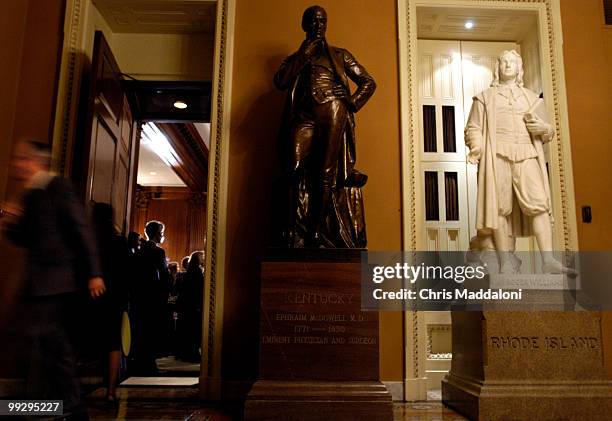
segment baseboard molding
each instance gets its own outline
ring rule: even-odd
[[[404,386],[403,382],[399,381],[381,381],[386,386],[388,390],[391,394],[393,401],[404,401]]]
[[[222,383],[221,378],[215,377],[199,376],[199,395],[202,400],[214,401],[218,401],[222,399]]]
[[[427,401],[427,377],[422,377],[420,378],[412,378],[404,380],[404,401]]]
[[[227,401],[242,401],[246,400],[247,395],[251,389],[255,381],[243,380],[224,380],[222,383],[222,400]]]

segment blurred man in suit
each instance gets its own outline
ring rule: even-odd
[[[77,199],[69,183],[49,172],[50,152],[47,143],[31,140],[17,142],[10,164],[10,177],[23,187],[22,199],[17,203],[3,203],[2,229],[9,240],[26,250],[25,276],[22,288],[23,308],[26,319],[27,348],[29,364],[27,372],[27,394],[32,399],[54,399],[63,400],[67,420],[88,420],[86,409],[81,402],[71,330],[80,290],[87,288],[94,299],[105,293],[93,232],[86,220],[84,209]]]

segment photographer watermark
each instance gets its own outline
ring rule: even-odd
[[[612,253],[556,253],[558,259],[566,263],[570,271],[559,273],[543,273],[541,267],[536,266],[532,253],[511,253],[506,260],[514,263],[509,271],[507,265],[502,272],[499,265],[500,257],[496,252],[482,253],[475,259],[465,252],[425,252],[399,253],[367,252],[362,254],[362,309],[367,310],[384,310],[395,311],[416,310],[433,311],[456,310],[480,310],[484,309],[508,311],[543,310],[589,310],[612,309],[612,267],[602,271],[602,266],[612,266]]]

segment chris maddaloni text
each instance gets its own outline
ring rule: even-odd
[[[480,289],[476,290],[458,289],[448,290],[444,289],[440,290],[436,290],[423,288],[418,290],[408,289],[401,289],[397,291],[385,291],[381,289],[373,289],[373,298],[376,300],[414,300],[418,299],[423,300],[459,300],[459,299],[480,301],[497,300],[522,300],[522,289],[515,290],[511,291],[499,289]]]

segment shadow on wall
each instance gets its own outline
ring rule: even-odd
[[[273,237],[272,227],[275,218],[272,191],[274,183],[281,176],[281,167],[278,158],[277,147],[285,94],[275,89],[273,85],[273,77],[285,55],[279,55],[268,58],[264,69],[268,79],[265,89],[250,92],[249,96],[234,104],[230,151],[230,196],[228,200],[228,227],[232,227],[234,231],[231,235],[234,240],[228,251],[228,271],[233,273],[226,277],[226,294],[232,294],[232,300],[226,300],[224,311],[224,332],[240,332],[240,334],[224,335],[223,378],[244,380],[246,378],[255,379],[257,375],[258,357],[260,263],[264,256],[266,247],[270,245]]]

